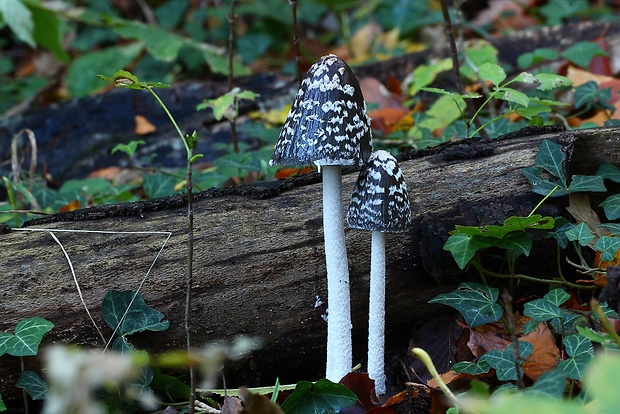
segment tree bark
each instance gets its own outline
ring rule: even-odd
[[[326,278],[322,228],[320,175],[310,174],[296,179],[233,189],[217,189],[197,194],[194,201],[195,229],[193,332],[195,346],[244,334],[261,338],[264,346],[230,372],[228,386],[272,384],[277,375],[284,383],[324,376],[326,332]],[[0,265],[2,281],[0,331],[11,331],[20,320],[38,315],[54,322],[55,328],[43,338],[42,348],[56,341],[98,347],[103,346],[82,305],[64,254],[45,228],[55,233],[72,261],[85,302],[106,336],[112,335],[100,317],[100,302],[107,291],[136,289],[165,239],[165,235],[70,233],[58,231],[73,229],[96,231],[169,232],[173,233],[141,290],[146,302],[171,322],[167,332],[133,334],[129,341],[153,354],[184,347],[184,304],[186,261],[186,211],[182,195],[165,199],[98,207],[60,214],[27,223],[24,231],[13,230],[1,235]],[[442,246],[455,224],[476,225],[500,222],[510,215],[528,215],[542,197],[534,194],[519,169],[532,165],[543,138],[561,143],[569,156],[571,173],[591,173],[600,162],[619,163],[620,130],[611,128],[512,137],[488,142],[469,140],[408,154],[399,160],[408,185],[414,220],[409,233],[387,235],[386,261],[387,345],[403,351],[414,326],[435,313],[445,311],[446,307],[428,304],[428,299],[453,288],[462,273]],[[366,345],[371,232],[346,229],[351,280],[354,363],[364,361]],[[14,385],[19,372],[17,358],[4,355],[0,367],[0,391],[7,400],[17,392]],[[563,214],[566,197],[547,201],[539,212],[552,215]],[[342,175],[345,209],[358,174],[351,172]],[[36,365],[36,358],[26,358],[26,367]]]

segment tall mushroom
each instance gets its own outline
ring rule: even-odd
[[[367,163],[360,172],[347,214],[347,221],[350,227],[372,231],[369,310],[368,376],[375,381],[375,391],[377,395],[386,394],[386,378],[384,366],[385,334],[385,232],[405,232],[411,221],[411,211],[406,182],[395,158],[386,151],[380,150],[371,154]]]
[[[352,362],[351,318],[348,264],[346,252],[341,184],[341,166],[352,166],[363,165],[372,151],[370,119],[366,113],[366,105],[358,82],[350,67],[334,54],[323,57],[311,66],[296,96],[279,137],[270,164],[299,165],[315,163],[322,172],[323,186],[323,217],[328,290],[327,379],[337,382],[350,371]]]

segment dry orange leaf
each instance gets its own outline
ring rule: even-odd
[[[290,177],[294,175],[302,175],[313,171],[313,167],[307,167],[297,168],[293,167],[295,168],[286,168],[278,170],[274,175],[274,178],[279,179],[285,179]]]
[[[443,380],[445,384],[449,384],[456,379],[465,377],[467,375],[460,373],[455,372],[457,371],[450,370],[450,371],[443,373],[439,375],[442,380]],[[427,382],[427,386],[431,388],[438,388],[438,385],[434,378],[430,378]]]
[[[534,380],[538,379],[541,375],[555,368],[560,358],[560,351],[557,346],[550,330],[546,324],[540,323],[535,330],[521,337],[520,340],[528,342],[534,347],[533,352],[523,364],[523,371],[528,377]]]
[[[105,179],[111,181],[121,172],[121,168],[117,166],[108,167],[93,171],[87,175],[90,178],[100,178]]]
[[[135,135],[146,135],[155,132],[157,128],[145,117],[141,115],[135,115],[134,120],[135,118]]]
[[[66,204],[61,207],[60,206],[59,212],[65,212],[77,210],[81,208],[81,201],[75,199]]]
[[[400,123],[403,118],[407,117],[408,113],[405,109],[399,108],[388,107],[379,109],[369,112],[369,115],[372,121],[372,127],[381,131],[386,135],[388,135],[396,130],[395,126]]]

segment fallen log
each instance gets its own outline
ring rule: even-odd
[[[277,375],[284,382],[320,378],[324,373],[325,343],[326,279],[323,250],[320,175],[311,174],[290,180],[229,189],[215,189],[195,195],[195,273],[193,289],[193,338],[196,346],[242,334],[261,338],[264,346],[233,372],[228,386],[271,384]],[[140,291],[148,304],[170,320],[170,328],[165,332],[135,334],[131,339],[135,346],[154,354],[184,347],[184,309],[187,260],[186,208],[183,195],[163,199],[90,208],[30,221],[23,231],[13,230],[1,235],[0,265],[2,280],[0,331],[11,331],[19,320],[39,315],[54,323],[54,329],[44,337],[42,348],[56,341],[100,348],[101,342],[80,301],[65,255],[49,233],[53,231],[72,261],[84,299],[100,328],[109,336],[98,309],[107,290],[136,290],[164,241],[165,234],[125,234],[67,233],[60,230],[139,232],[171,232],[171,236]],[[387,235],[387,344],[404,350],[413,327],[434,313],[445,311],[445,307],[426,303],[435,295],[452,289],[462,273],[442,246],[455,224],[476,225],[500,222],[510,215],[527,215],[542,197],[533,193],[519,169],[533,165],[538,146],[546,138],[562,144],[570,156],[571,173],[591,172],[599,162],[620,163],[620,129],[609,128],[507,137],[489,142],[468,140],[405,155],[399,160],[409,188],[414,223],[408,233]],[[366,350],[370,234],[359,230],[346,229],[351,278],[354,361],[362,361]],[[5,355],[0,370],[0,391],[6,400],[17,394],[14,385],[19,372],[17,358]],[[560,197],[543,204],[541,214],[562,215],[566,199]],[[354,171],[343,176],[343,194],[351,194],[357,175]]]

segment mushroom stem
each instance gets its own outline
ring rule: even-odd
[[[382,395],[386,393],[386,378],[384,366],[385,336],[385,247],[386,234],[380,231],[372,231],[370,279],[369,316],[368,366],[368,371],[369,377],[375,381],[375,391],[377,395]]]
[[[349,276],[344,229],[344,223],[342,201],[341,167],[333,165],[325,165],[321,166],[323,176],[323,218],[328,289],[327,352],[327,359],[326,378],[334,382],[338,382],[351,370],[352,362],[351,318]]]

